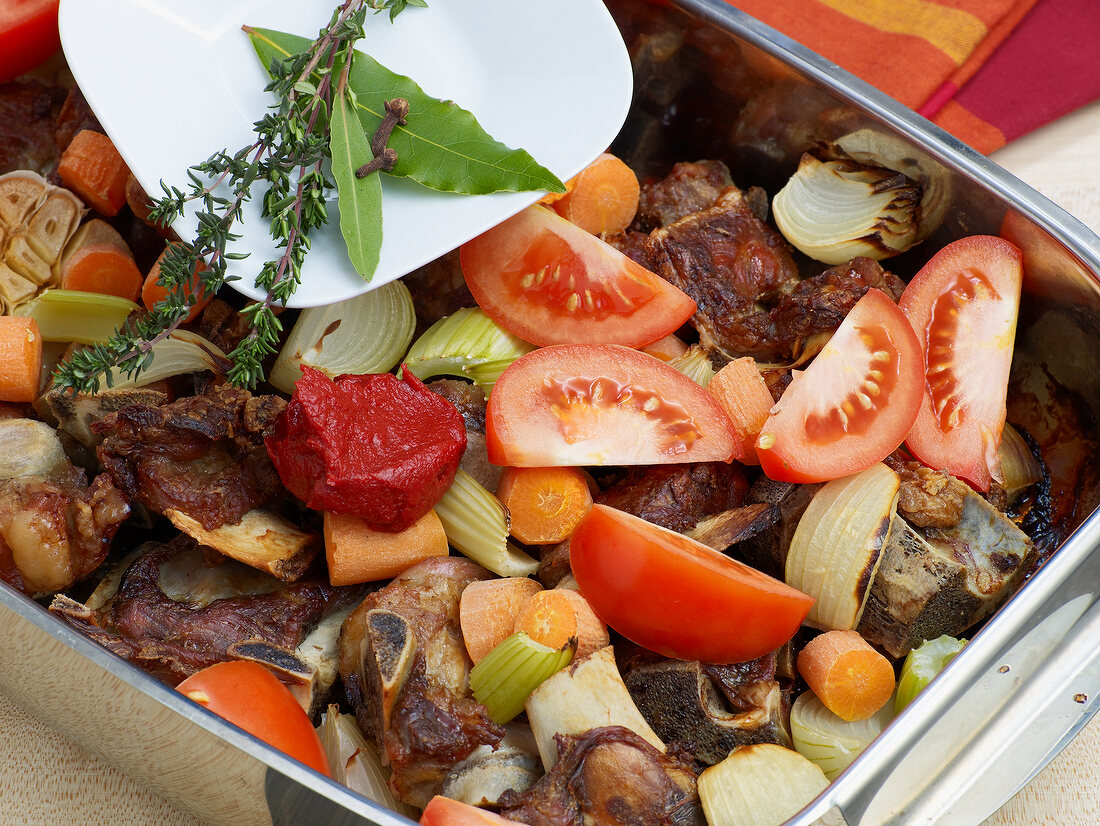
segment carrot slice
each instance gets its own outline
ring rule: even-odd
[[[513,633],[517,616],[522,605],[535,594],[543,590],[541,585],[535,580],[522,577],[509,577],[497,579],[475,581],[466,586],[461,595],[459,607],[459,619],[462,636],[471,659],[475,665],[496,646]]]
[[[572,185],[566,194],[550,204],[558,214],[589,232],[599,235],[622,232],[631,224],[638,207],[640,188],[636,175],[622,160],[609,153],[604,153],[583,170],[571,181]]]
[[[32,317],[0,316],[0,402],[31,402],[36,398],[41,380],[43,352],[43,342],[37,323]]]
[[[522,605],[515,621],[514,632],[523,631],[533,640],[554,649],[560,649],[572,639],[576,638],[578,628],[577,617],[572,600],[566,596],[564,590],[553,589],[535,593]]]
[[[733,424],[734,430],[744,449],[745,457],[739,461],[745,464],[760,464],[754,443],[768,417],[774,401],[752,358],[744,357],[731,361],[716,373],[705,389],[716,399]]]
[[[569,537],[580,520],[593,504],[587,479],[578,469],[570,467],[549,467],[545,468],[505,468],[498,483],[497,496],[509,511],[511,521],[510,534],[523,543],[538,544],[559,542]]]
[[[328,512],[324,514],[323,531],[330,583],[335,586],[369,582],[392,578],[415,564],[428,558],[448,555],[449,549],[446,536],[440,520],[433,509],[400,533],[373,530],[359,517]]]
[[[895,684],[893,667],[888,659],[867,643],[858,632],[847,630],[831,630],[820,635],[809,642],[800,653],[797,660],[798,671],[823,704],[838,716],[847,721],[867,719],[886,704],[893,692]]]
[[[99,213],[110,216],[116,216],[126,201],[126,183],[130,173],[126,164],[109,138],[104,134],[90,130],[82,130],[73,139],[62,155],[57,171],[66,186],[77,194],[90,206]]]
[[[610,641],[607,625],[600,619],[588,601],[580,592],[559,586],[553,590],[565,597],[574,609],[577,631],[577,648],[573,660],[578,660],[588,656],[595,651],[608,645]]]
[[[85,244],[68,256],[62,267],[62,289],[114,295],[136,302],[142,286],[142,277],[128,249],[121,249],[112,243]]]
[[[153,310],[156,304],[164,300],[169,294],[169,289],[159,282],[162,262],[172,245],[168,245],[153,264],[144,280],[141,291],[141,302],[148,310]],[[208,269],[204,262],[198,262],[195,268],[189,286],[192,290],[196,291],[196,302],[183,321],[191,322],[199,315],[213,296],[207,294],[201,289],[200,278],[200,273]]]

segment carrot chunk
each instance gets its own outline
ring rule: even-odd
[[[558,214],[585,230],[597,235],[620,233],[632,222],[638,207],[640,188],[636,175],[622,160],[609,153],[603,153],[569,182],[567,193],[550,204]]]
[[[126,185],[130,172],[111,140],[104,134],[90,130],[82,130],[73,139],[62,155],[57,171],[65,185],[77,194],[92,208],[103,215],[115,216],[126,202]]]
[[[43,353],[43,344],[37,323],[32,317],[0,316],[0,402],[31,402],[36,398],[41,380]]]
[[[752,358],[743,357],[730,362],[715,374],[706,388],[724,410],[732,423],[737,437],[743,446],[745,457],[739,461],[745,464],[759,464],[755,442],[768,417],[774,401]]]
[[[537,592],[522,605],[516,618],[514,632],[524,632],[533,640],[554,649],[560,649],[572,639],[576,638],[578,628],[576,611],[570,598],[566,596],[564,590],[555,589]]]
[[[534,595],[542,591],[542,586],[535,580],[522,577],[508,577],[472,582],[462,591],[459,607],[459,619],[462,636],[471,659],[475,665],[497,645],[513,634],[517,617],[523,604]]]
[[[335,586],[369,582],[392,578],[417,563],[429,558],[448,555],[449,548],[442,524],[433,509],[403,531],[391,532],[372,529],[360,517],[324,512],[323,531],[330,583]]]
[[[153,264],[144,280],[141,291],[141,302],[148,310],[153,310],[156,304],[166,299],[170,290],[159,282],[161,271],[161,264],[171,245],[169,245]],[[203,262],[199,262],[195,268],[189,286],[196,294],[196,301],[183,321],[191,322],[200,314],[212,297],[201,290],[200,273],[207,268]]]
[[[509,510],[512,536],[524,543],[538,544],[559,542],[569,537],[577,524],[591,506],[592,500],[587,480],[578,469],[570,467],[549,467],[545,468],[505,468],[498,483],[497,496]]]
[[[838,716],[847,721],[867,719],[886,704],[895,688],[894,671],[890,661],[866,642],[858,632],[849,630],[832,630],[818,636],[805,646],[798,656],[797,665],[798,671],[823,704]]]

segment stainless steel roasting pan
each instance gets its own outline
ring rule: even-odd
[[[739,186],[762,185],[771,192],[791,173],[805,148],[856,129],[869,128],[896,137],[949,172],[955,197],[948,218],[924,251],[966,234],[996,233],[1006,223],[1025,252],[1027,271],[1016,357],[1033,359],[1087,410],[1078,486],[1058,492],[1065,509],[1067,538],[1025,587],[979,632],[970,645],[846,772],[790,823],[904,824],[929,823],[977,824],[1030,779],[1100,709],[1100,517],[1094,512],[1100,495],[1096,482],[1095,423],[1100,401],[1100,242],[1081,223],[988,160],[834,65],[719,0],[607,0],[635,61],[635,97],[625,126],[613,149],[643,174],[662,175],[673,161],[718,158],[728,163]],[[216,717],[71,630],[30,600],[0,585],[0,690],[24,708],[205,821],[216,824],[397,824],[407,822],[307,769]],[[890,267],[906,277],[920,265],[916,258]]]

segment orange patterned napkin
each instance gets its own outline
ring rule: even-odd
[[[988,153],[1018,136],[1100,96],[1100,0],[726,0],[733,5],[794,38],[932,120],[979,151]]]

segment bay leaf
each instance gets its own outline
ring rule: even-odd
[[[373,158],[369,144],[347,94],[335,95],[330,120],[331,171],[337,186],[341,233],[345,241],[351,262],[359,274],[368,282],[377,268],[382,240],[382,192],[379,174],[371,174],[361,178],[356,177],[356,170]]]
[[[470,112],[449,101],[442,101],[427,94],[410,78],[394,73],[363,52],[358,52],[349,76],[349,86],[355,93],[358,117],[365,132],[373,136],[384,115],[384,101],[403,96],[411,105],[407,125],[395,127],[388,144],[399,153],[396,167],[391,174],[412,179],[435,190],[469,194],[483,194],[505,191],[565,191],[562,182],[524,150],[510,148],[489,136]],[[271,65],[272,59],[281,59],[308,48],[310,41],[306,38],[268,29],[248,27],[249,36],[265,70]]]

